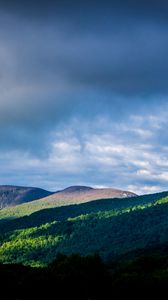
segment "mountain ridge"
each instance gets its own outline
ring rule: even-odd
[[[12,185],[0,185],[0,208],[2,209],[6,207],[12,207],[20,204],[25,203],[42,198],[46,197],[52,194],[52,192],[45,190],[41,188],[33,187],[18,186]]]
[[[107,188],[102,189],[94,188],[87,186],[76,185],[74,186],[70,186],[62,190],[59,190],[55,192],[51,192],[40,188],[34,187],[26,187],[10,185],[0,185],[0,208],[2,209],[6,207],[10,207],[38,200],[51,201],[60,201],[64,200],[72,204],[93,200],[104,198],[121,198],[135,196],[137,195],[133,193],[128,191],[117,190],[119,189]]]

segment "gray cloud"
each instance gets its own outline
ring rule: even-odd
[[[1,175],[0,179],[2,183],[8,183],[10,179],[15,183],[25,184],[38,185],[55,190],[73,184],[89,184],[95,186],[112,186],[120,188],[129,189],[139,193],[154,192],[167,189],[168,177],[168,161],[167,152],[168,148],[165,142],[158,144],[158,140],[161,131],[165,131],[166,125],[167,113],[161,115],[157,113],[144,116],[138,114],[130,116],[126,121],[120,122],[111,121],[110,119],[101,117],[93,119],[92,121],[80,120],[74,120],[53,132],[51,140],[49,144],[48,155],[45,157],[36,156],[24,151],[14,151],[4,154],[0,151]],[[13,174],[18,174],[15,178]],[[20,178],[21,174],[25,175]]]
[[[76,138],[81,148],[79,152],[74,155],[74,163],[71,167],[79,165],[84,172],[93,177],[99,165],[100,173],[95,180],[104,184],[110,183],[102,170],[112,175],[110,162],[108,171],[105,167],[106,155],[99,155],[95,164],[91,162],[91,153],[83,150],[87,143],[86,138],[90,130],[90,137],[99,136],[108,143],[104,136],[105,129],[109,138],[113,130],[121,141],[121,145],[128,143],[132,148],[137,138],[141,139],[138,148],[149,140],[153,148],[151,153],[162,153],[167,157],[162,148],[167,145],[167,138],[166,130],[167,122],[164,116],[164,112],[167,108],[168,87],[167,83],[168,73],[168,64],[167,60],[168,44],[167,38],[168,30],[167,18],[168,6],[166,1],[159,2],[139,1],[102,2],[60,1],[16,1],[2,0],[0,4],[0,130],[0,153],[14,153],[16,161],[21,154],[29,164],[23,171],[27,179],[34,171],[31,163],[37,163],[38,174],[34,177],[40,181],[45,180],[47,186],[52,185],[42,175],[41,170],[36,160],[42,165],[42,159],[49,163],[48,159],[51,154],[52,142],[60,141],[59,136],[52,137],[54,132],[62,132],[65,125],[69,123],[69,128],[73,130],[75,119],[82,121],[75,125],[78,129],[72,138]],[[112,167],[115,174],[119,170],[123,180],[128,174],[134,174],[136,168],[129,159],[114,156],[117,165]],[[164,177],[159,172],[160,167],[165,174],[167,167],[156,166],[154,159],[152,163],[154,169],[149,170],[152,178],[149,185],[155,189],[157,176],[159,184],[163,185]],[[131,186],[142,190],[147,179],[143,180],[143,172],[136,175],[136,180],[130,175]],[[54,173],[45,166],[50,182],[54,181],[54,176],[58,177],[61,172],[61,165],[62,159],[57,151],[57,163],[60,167],[58,173]],[[6,175],[13,180],[13,176],[16,166],[12,169],[12,163],[8,156],[4,160],[8,166]],[[157,134],[151,138],[151,125],[149,121],[151,116],[160,115],[159,122],[156,117],[153,123],[158,124],[158,128],[152,128]],[[139,117],[143,117],[143,122],[139,124],[140,118],[131,124],[135,127],[132,131],[129,125],[130,117],[138,113]],[[92,130],[92,123],[99,122],[102,117],[108,119],[109,127],[102,124],[102,129],[94,125]],[[86,162],[90,156],[90,164],[82,166],[80,161],[83,154]],[[59,184],[68,178],[65,169]],[[118,186],[120,179],[116,174],[113,183]],[[86,178],[78,171],[82,182]],[[76,173],[70,172],[72,178],[76,179]],[[118,141],[114,139],[114,144],[118,145]],[[130,173],[126,172],[126,168],[130,168]],[[95,137],[95,144],[100,142]],[[71,133],[69,137],[64,137],[69,141]],[[160,122],[164,118],[164,124]],[[126,181],[125,186],[130,185]]]
[[[46,0],[35,0],[25,1],[17,0],[14,2],[11,0],[1,0],[1,8],[17,13],[29,13],[38,15],[45,14],[49,11],[50,13],[54,11],[55,14],[61,13],[64,14],[73,15],[79,12],[87,13],[106,12],[110,11],[110,13],[115,12],[126,13],[129,15],[136,12],[136,15],[141,15],[141,17],[146,15],[150,15],[154,17],[162,15],[162,19],[166,14],[168,9],[168,5],[166,0],[159,1],[155,0],[151,3],[149,0],[145,1],[145,0],[135,2],[134,0],[127,0],[127,3],[123,0],[119,1],[120,2],[114,1],[91,1],[93,2],[87,1],[82,1],[72,0],[70,4],[68,0],[57,1],[53,0],[44,1]]]

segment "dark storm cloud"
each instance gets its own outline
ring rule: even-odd
[[[87,12],[90,10],[98,11],[100,10],[106,11],[110,8],[113,10],[123,12],[121,11],[126,11],[128,14],[132,12],[136,12],[139,14],[146,15],[147,13],[153,15],[158,15],[162,12],[162,16],[167,13],[168,7],[167,1],[165,0],[158,1],[156,0],[151,1],[147,0],[137,1],[131,0],[123,1],[125,0],[117,1],[111,1],[107,0],[103,1],[97,0],[88,1],[88,0],[84,1],[74,0],[71,1],[65,0],[60,1],[50,0],[47,1],[43,0],[26,1],[20,0],[11,1],[13,0],[1,0],[1,7],[12,11],[23,12],[27,11],[27,12],[31,11],[32,14],[36,12],[45,12],[49,10],[51,12],[55,8],[56,11],[70,12],[75,13],[73,12],[79,9],[83,9],[83,11],[87,10]]]
[[[44,122],[61,118],[79,104],[85,106],[86,100],[89,95],[95,95],[90,103],[90,109],[95,108],[95,99],[101,94],[102,100],[99,96],[99,102],[114,103],[114,93],[124,96],[140,96],[163,93],[167,93],[167,78],[168,72],[167,53],[168,49],[167,34],[167,27],[160,24],[158,19],[160,11],[165,12],[167,6],[165,2],[161,3],[159,9],[154,1],[152,7],[145,2],[136,3],[127,0],[127,6],[123,0],[120,4],[98,2],[94,3],[75,1],[70,2],[66,1],[2,1],[0,5],[2,9],[0,22],[1,26],[0,32],[1,44],[0,50],[1,58],[0,62],[1,68],[0,76],[1,80],[1,122],[12,120],[20,123],[24,120],[29,123],[31,113],[31,124],[41,124],[42,118]],[[148,22],[143,17],[149,13],[154,18]],[[130,19],[131,11],[136,11],[135,15]],[[48,12],[51,19],[44,15]],[[131,100],[121,100],[129,103]],[[83,95],[87,95],[84,102]]]
[[[99,88],[109,89],[113,92],[133,94],[142,93],[162,93],[167,92],[167,77],[168,69],[167,56],[168,44],[167,39],[168,29],[166,24],[162,22],[168,9],[168,4],[164,1],[158,2],[140,1],[135,3],[135,1],[121,1],[118,3],[111,1],[100,2],[64,1],[5,1],[1,3],[2,11],[6,12],[9,16],[6,21],[2,22],[1,31],[5,36],[7,41],[7,36],[13,44],[18,44],[15,48],[16,53],[19,57],[20,64],[16,66],[15,71],[17,76],[35,78],[36,81],[43,77],[44,80],[56,80],[58,76],[63,80],[67,81],[71,84],[85,86],[89,86],[94,89]],[[15,26],[9,22],[11,16],[14,20]],[[12,37],[14,33],[14,42]]]
[[[168,48],[167,35],[167,27],[159,22],[159,13],[161,9],[165,12],[167,7],[160,5],[160,9],[156,9],[155,2],[151,8],[148,3],[142,2],[136,5],[132,2],[109,3],[98,3],[81,2],[29,1],[2,1],[0,5],[1,9],[0,14],[0,86],[1,90],[0,109],[0,119],[1,129],[4,133],[1,145],[7,140],[6,145],[15,144],[13,140],[15,135],[17,145],[28,145],[22,142],[23,138],[28,141],[31,148],[35,141],[44,140],[48,131],[60,121],[64,121],[68,116],[81,115],[85,117],[102,112],[106,113],[110,109],[112,116],[119,117],[118,110],[123,113],[135,109],[144,103],[154,101],[152,95],[167,93],[168,64],[167,57]],[[144,18],[149,12],[153,19],[147,22]],[[33,131],[41,137],[40,139],[34,138]],[[12,126],[12,137],[11,139],[9,133]],[[136,10],[136,15],[131,13]],[[140,100],[135,99],[138,95]],[[144,99],[144,95],[149,97]]]

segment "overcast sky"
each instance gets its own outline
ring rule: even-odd
[[[163,0],[157,1],[86,1],[36,1],[20,1],[0,0],[0,184],[12,184],[42,187],[51,190],[55,190],[77,184],[127,189],[139,193],[147,193],[168,190],[168,27],[168,2]]]

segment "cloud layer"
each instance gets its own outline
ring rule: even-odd
[[[168,89],[167,81],[168,75],[168,64],[167,60],[168,44],[167,38],[168,30],[168,23],[167,19],[168,5],[166,1],[153,1],[152,7],[150,1],[122,1],[118,3],[111,1],[98,1],[94,2],[68,1],[19,1],[2,0],[0,6],[0,139],[1,183],[30,184],[38,185],[54,189],[66,186],[70,184],[88,184],[129,188],[138,192],[145,192],[166,189],[167,179],[167,136],[166,131],[167,121],[166,117]]]
[[[159,114],[152,114],[144,116],[140,115],[130,115],[126,121],[122,122],[111,121],[107,116],[95,118],[91,121],[75,119],[66,124],[60,126],[50,134],[50,141],[47,155],[43,157],[32,155],[28,152],[12,151],[6,155],[2,152],[0,153],[1,171],[1,182],[4,183],[10,179],[15,183],[19,182],[25,186],[28,181],[32,185],[45,186],[53,190],[78,183],[96,186],[112,186],[131,190],[138,193],[144,193],[160,191],[167,188],[168,180],[168,147],[165,143],[167,136],[166,130],[167,126],[167,112],[161,115]]]

